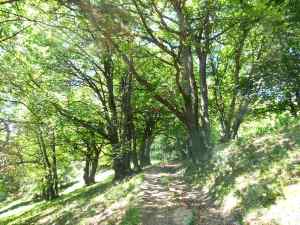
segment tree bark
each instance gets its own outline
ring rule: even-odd
[[[52,149],[51,155],[52,153],[52,168],[51,166],[53,177],[53,183],[54,195],[56,198],[59,194],[58,185],[59,180],[58,182],[57,166],[56,151],[56,141],[54,128],[52,132],[51,131],[52,138],[51,151]]]
[[[138,160],[137,146],[137,142],[136,138],[135,129],[132,131],[134,132],[133,137],[133,144],[132,155],[131,159],[132,157],[132,162],[134,166],[134,171],[138,172],[141,171],[141,167]]]
[[[194,126],[190,126],[188,130],[189,138],[189,142],[190,152],[192,159],[193,162],[196,163],[204,163],[208,160],[210,159],[209,150],[204,141],[205,134],[204,134],[203,130],[199,129],[199,128]]]
[[[113,160],[113,167],[115,174],[115,180],[121,180],[128,176],[132,174],[132,171],[130,167],[130,157],[128,152],[119,152],[119,154],[115,154]],[[117,150],[116,150],[113,152],[117,152]]]
[[[90,139],[87,141],[86,146],[86,155],[84,171],[83,180],[84,178],[85,183],[87,186],[91,185],[95,183],[95,177],[97,170],[99,162],[99,156],[101,151],[96,145],[95,135],[91,135]]]
[[[150,110],[150,111],[145,112],[144,119],[145,124],[142,140],[140,147],[139,154],[140,152],[140,161],[141,167],[144,167],[148,165],[151,165],[151,147],[154,137],[154,132],[157,121],[159,117],[159,115],[155,113]]]
[[[45,176],[43,180],[44,183],[41,185],[43,186],[42,191],[42,195],[45,200],[52,200],[58,197],[59,196],[58,187],[58,179],[57,172],[56,159],[55,140],[54,132],[53,134],[51,142],[51,151],[50,155],[51,159],[49,158],[47,150],[47,146],[44,139],[43,134],[42,128],[39,127],[38,130],[37,137],[39,146],[43,159],[43,163],[45,171]]]

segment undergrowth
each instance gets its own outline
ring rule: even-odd
[[[139,208],[133,207],[129,207],[126,212],[123,218],[122,219],[121,223],[118,225],[139,225],[141,223],[140,210]]]
[[[104,181],[88,187],[84,187],[67,194],[61,196],[55,200],[47,202],[44,201],[36,204],[30,209],[12,216],[5,217],[0,219],[0,224],[10,225],[15,224],[15,225],[36,224],[54,224],[58,225],[73,224],[88,224],[87,220],[100,215],[106,210],[110,210],[111,206],[119,201],[123,201],[128,205],[133,204],[140,185],[144,178],[142,173],[119,183],[114,183],[112,177],[110,177]],[[132,210],[130,210],[125,215],[124,221],[132,215]],[[100,216],[97,220],[101,220]],[[126,223],[121,224],[126,225]]]
[[[299,163],[295,163],[296,158],[299,157],[300,135],[300,120],[283,115],[281,115],[273,120],[267,120],[258,122],[253,128],[245,126],[243,134],[236,140],[226,144],[221,144],[215,147],[211,162],[207,163],[205,168],[197,166],[187,163],[185,177],[187,181],[202,189],[207,190],[208,197],[221,206],[226,198],[231,194],[237,200],[232,212],[238,212],[237,217],[242,221],[244,216],[252,210],[270,206],[279,198],[284,198],[283,189],[285,186],[299,182],[300,172],[300,167]]]

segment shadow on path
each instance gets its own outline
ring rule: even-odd
[[[26,201],[22,201],[12,205],[9,207],[2,210],[0,210],[0,215],[8,212],[9,211],[14,210],[18,208],[32,204],[34,201],[32,200],[28,200]]]
[[[229,221],[229,219],[223,216],[219,210],[207,199],[205,194],[198,190],[191,188],[191,186],[185,183],[182,176],[181,165],[177,163],[169,163],[151,167],[145,170],[144,182],[141,188],[142,192],[139,196],[141,209],[142,224],[145,225],[204,225],[227,225],[236,224]]]

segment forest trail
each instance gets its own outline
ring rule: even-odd
[[[58,199],[52,202],[45,202],[43,201],[35,203],[31,201],[20,200],[12,203],[6,207],[0,210],[0,224],[14,224],[23,225],[27,224],[54,225],[68,225],[80,224],[89,225],[118,224],[122,220],[123,214],[131,203],[137,206],[139,214],[139,225],[234,225],[239,224],[230,222],[226,217],[222,215],[222,211],[216,207],[207,199],[205,194],[199,189],[194,188],[184,180],[184,170],[182,164],[177,162],[173,162],[150,166],[144,170],[141,174],[133,177],[127,181],[119,184],[113,184],[108,176],[112,176],[111,171],[98,174],[99,179],[98,183],[89,187],[84,187],[78,188],[78,183],[65,190],[64,194]],[[120,223],[123,224],[132,225],[132,223]]]
[[[139,197],[141,207],[141,215],[142,225],[211,225],[223,225],[234,224],[228,222],[221,214],[218,209],[211,204],[206,198],[204,193],[193,188],[183,180],[181,166],[179,163],[170,163],[153,166],[145,170],[144,175],[144,182],[141,187],[142,192]]]

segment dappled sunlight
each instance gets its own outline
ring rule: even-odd
[[[101,206],[98,210],[96,207],[96,211],[95,216],[84,219],[83,219],[82,223],[84,220],[84,224],[106,224],[110,221],[114,220],[119,221],[122,216],[125,212],[126,208],[128,207],[129,203],[128,199],[123,198],[125,199],[120,199],[119,201],[114,203],[110,206],[107,208],[102,208],[101,210]]]
[[[201,207],[201,211],[207,216],[202,216],[204,221],[210,217],[218,217],[228,221],[238,221],[251,225],[274,224],[279,224],[283,225],[288,224],[294,225],[299,223],[300,206],[298,197],[300,190],[296,188],[289,189],[294,185],[299,183],[299,155],[300,145],[299,130],[300,128],[298,122],[291,125],[271,127],[263,128],[250,136],[244,136],[228,144],[221,144],[216,147],[214,158],[208,170],[204,170],[192,167],[186,171],[186,180],[194,181],[206,193],[204,190],[208,190],[208,199],[212,199],[217,205],[211,204],[204,204],[206,208]],[[287,194],[286,185],[290,191],[291,189],[293,194]],[[216,222],[206,224],[220,224]],[[190,179],[189,176],[196,176]]]
[[[74,188],[73,186],[74,191],[67,193],[61,195],[58,199],[48,202],[41,202],[32,204],[25,207],[24,205],[19,208],[20,212],[16,212],[12,214],[14,218],[18,221],[17,223],[18,225],[23,223],[22,221],[30,222],[32,224],[73,224],[78,222],[87,215],[91,215],[96,212],[91,211],[89,206],[91,203],[90,198],[100,195],[105,192],[107,188],[111,187],[111,181],[112,179],[110,171],[106,171],[103,176],[99,176],[98,180],[99,179],[103,179],[102,182],[97,183],[94,185],[88,187]],[[75,187],[76,187],[77,183],[76,182]]]
[[[145,180],[141,188],[143,192],[139,195],[143,225],[183,225],[188,223],[186,221],[197,220],[198,215],[200,217],[201,211],[198,209],[205,204],[205,196],[202,191],[194,189],[182,180],[183,173],[180,170],[180,164],[171,163],[150,168],[145,171]]]
[[[238,205],[239,201],[237,196],[232,192],[231,193],[227,195],[224,199],[222,206],[222,210],[225,216],[226,215],[230,215],[230,214],[234,208]]]
[[[52,203],[43,202],[34,202],[31,200],[25,200],[21,199],[13,202],[8,205],[0,210],[0,218],[5,218],[20,215],[21,220],[25,218],[28,213],[28,217],[35,221],[36,224],[49,224],[56,221],[60,221],[63,217],[67,218],[66,221],[80,220],[80,215],[82,215],[85,210],[83,206],[87,200],[84,198],[90,198],[94,197],[90,194],[98,193],[97,188],[102,183],[107,183],[104,181],[113,176],[113,170],[107,170],[103,171],[100,171],[96,176],[96,184],[87,188],[87,194],[84,194],[85,189],[81,189],[85,187],[85,185],[82,177],[82,173],[83,172],[79,171],[78,175],[75,179],[74,184],[67,188],[61,192],[61,196],[62,200],[58,199]],[[50,207],[46,210],[39,210],[39,208],[45,206],[43,205]],[[52,215],[51,210],[55,210],[57,213]],[[30,215],[31,211],[35,214],[34,215]],[[63,202],[63,207],[59,205]],[[79,212],[78,207],[82,207]],[[99,192],[100,194],[101,189],[100,187]],[[47,213],[50,216],[46,216]]]
[[[279,225],[294,225],[299,224],[300,218],[300,194],[299,196],[300,188],[300,184],[293,184],[295,185],[290,185],[284,188],[284,198],[278,199],[274,205],[267,209],[256,210],[248,215],[245,221],[252,225],[257,225],[271,223],[276,221]]]
[[[24,203],[26,204],[11,204],[8,206],[2,209],[1,208],[0,214],[0,218],[8,217],[17,214],[19,214],[26,211],[30,210],[39,204],[41,203],[33,203],[32,201],[28,201]]]
[[[299,206],[300,160],[300,0],[92,0],[0,0],[0,225],[249,225],[300,224]]]
[[[271,224],[275,221],[282,225],[296,225],[295,221],[299,221],[300,201],[298,194],[300,190],[298,183],[299,179],[299,144],[296,140],[297,134],[280,132],[272,135],[267,134],[256,138],[252,137],[248,140],[242,139],[220,147],[218,154],[218,168],[214,168],[214,173],[206,174],[208,181],[205,185],[201,184],[194,186],[183,178],[189,179],[186,169],[180,162],[163,163],[145,168],[143,172],[118,182],[113,182],[113,170],[100,171],[96,177],[97,183],[87,187],[84,186],[81,171],[75,180],[62,192],[60,197],[52,201],[34,202],[30,200],[19,200],[11,203],[0,210],[0,217],[13,221],[18,225],[32,224],[41,225],[71,225],[75,224],[88,225],[115,225],[131,217],[145,225],[181,225],[192,224],[188,221],[197,221],[197,224],[218,225],[236,224],[236,221],[243,221],[251,225]]]
[[[65,189],[62,193],[62,194],[66,194],[74,191],[85,186],[85,184],[83,178],[83,171],[80,171],[77,175],[75,179],[75,184]],[[101,182],[102,182],[106,179],[114,174],[113,170],[104,170],[106,171],[101,171],[96,174],[95,179],[96,183]]]

